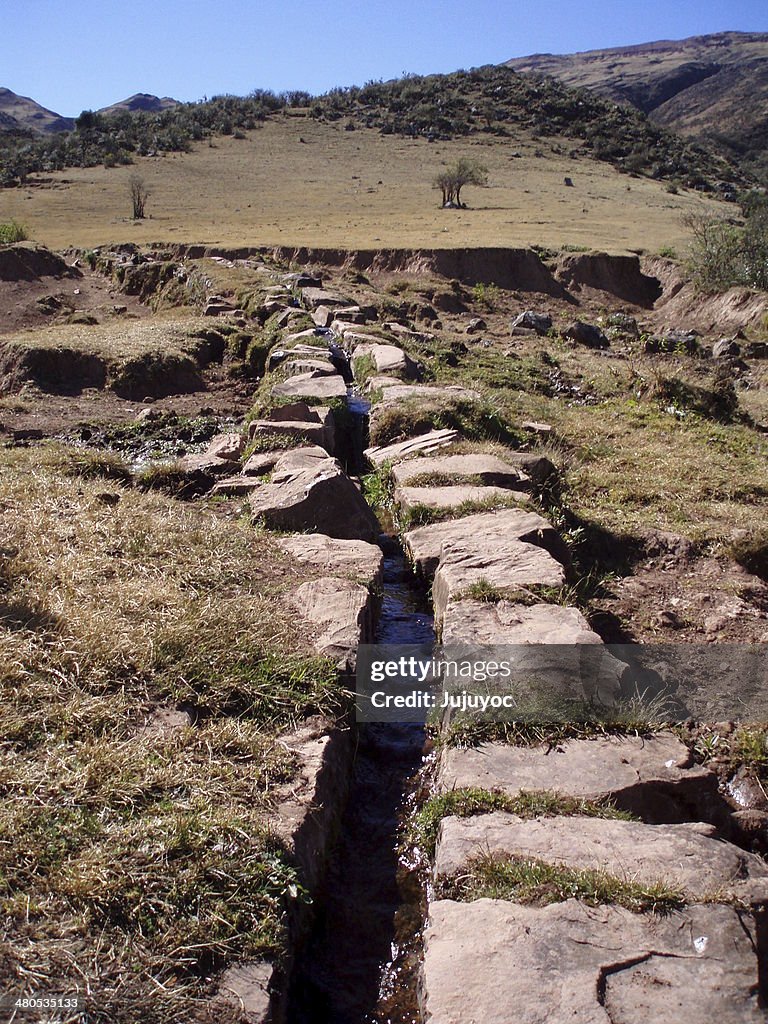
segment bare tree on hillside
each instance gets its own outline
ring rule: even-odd
[[[137,174],[132,174],[129,180],[129,186],[134,220],[144,219],[145,215],[145,207],[147,199],[150,193],[143,177]]]

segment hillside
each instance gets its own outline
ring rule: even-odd
[[[570,86],[589,89],[616,102],[629,104],[649,115],[654,121],[684,135],[714,144],[745,166],[764,175],[768,172],[768,162],[765,152],[768,141],[768,33],[727,32],[675,41],[660,41],[632,46],[561,55],[541,54],[509,60],[505,65],[519,72],[552,76]]]
[[[52,246],[98,246],[117,238],[135,241],[193,241],[232,246],[263,244],[345,248],[507,246],[535,244],[550,247],[604,248],[614,252],[671,247],[682,253],[688,238],[681,217],[690,210],[732,214],[733,206],[647,177],[630,176],[595,158],[585,146],[556,137],[545,140],[520,127],[507,137],[483,133],[458,139],[430,142],[423,138],[407,139],[372,128],[345,129],[345,121],[329,123],[292,110],[272,117],[259,129],[193,144],[189,152],[139,158],[129,167],[76,168],[50,174],[25,187],[0,190],[0,221],[15,219],[25,224],[31,236]],[[464,156],[480,160],[489,168],[489,188],[467,187],[462,194],[468,209],[444,211],[432,182],[441,169]],[[146,221],[130,220],[129,178],[138,172],[150,190]]]
[[[31,98],[19,95],[7,88],[0,88],[0,115],[7,115],[13,118],[19,127],[45,133],[55,133],[72,130],[74,126],[74,118],[67,118],[44,107]],[[5,126],[0,121],[0,129]]]
[[[169,97],[160,98],[151,94],[137,93],[126,99],[100,109],[98,113],[107,114],[113,114],[126,111],[132,113],[139,111],[154,113],[169,109],[178,105],[178,101]]]

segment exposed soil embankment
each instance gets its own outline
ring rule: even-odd
[[[662,283],[654,276],[643,272],[639,259],[635,256],[620,256],[603,253],[588,253],[560,257],[554,278],[576,296],[585,291],[589,293],[602,292],[642,308],[652,308],[662,294]]]
[[[711,294],[699,292],[691,281],[686,279],[678,265],[671,261],[661,258],[647,258],[643,264],[644,270],[662,283],[663,290],[654,308],[665,321],[707,332],[726,333],[752,327],[762,327],[768,314],[768,297],[766,293],[740,287],[731,288],[724,292]]]
[[[0,281],[33,281],[43,277],[82,277],[79,269],[68,266],[64,258],[43,246],[32,243],[20,243],[7,246],[0,246]]]

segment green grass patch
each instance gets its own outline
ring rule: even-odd
[[[449,816],[464,818],[499,811],[510,813],[526,819],[548,816],[584,816],[620,820],[635,820],[632,814],[618,809],[608,801],[594,801],[579,799],[549,791],[532,791],[522,792],[513,797],[501,792],[471,787],[456,789],[444,794],[430,797],[410,821],[407,832],[407,842],[424,850],[429,857],[433,857],[441,820]]]
[[[0,223],[0,244],[12,244],[18,242],[27,240],[29,237],[27,230],[23,225],[14,219],[9,221]]]
[[[438,896],[467,902],[485,898],[511,901],[520,904],[541,906],[577,899],[590,906],[613,905],[622,907],[636,913],[652,912],[663,914],[684,908],[686,901],[682,892],[663,882],[646,884],[620,879],[602,870],[569,868],[563,865],[552,865],[536,859],[487,855],[472,859],[461,876],[441,884]]]

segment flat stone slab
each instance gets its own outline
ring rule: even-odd
[[[407,553],[418,570],[428,578],[434,577],[444,544],[472,543],[476,552],[490,550],[501,541],[520,541],[543,548],[561,562],[568,563],[568,550],[558,533],[546,519],[536,513],[518,508],[512,508],[479,513],[459,519],[429,525],[407,532],[403,539]]]
[[[211,492],[212,495],[220,495],[233,497],[244,496],[261,486],[261,482],[257,476],[253,475],[234,475],[236,476],[227,477],[216,482]]]
[[[278,437],[284,436],[293,437],[301,437],[308,443],[312,443],[322,447],[329,453],[333,453],[334,447],[334,429],[321,423],[283,420],[279,421],[265,420],[255,420],[249,426],[249,435],[253,439],[264,435]]]
[[[352,577],[357,581],[371,587],[381,582],[383,569],[383,552],[378,546],[358,540],[343,540],[329,537],[322,534],[301,534],[277,539],[278,546],[298,560],[329,576],[334,575]]]
[[[554,604],[538,604],[527,606],[505,600],[497,602],[484,602],[473,600],[453,601],[446,609],[442,624],[443,644],[481,644],[492,645],[547,644],[553,645],[602,644],[601,637],[590,628],[586,619],[578,609]]]
[[[291,377],[282,383],[274,386],[270,391],[273,396],[325,401],[346,397],[347,393],[347,387],[341,376],[337,374],[330,376],[324,375],[316,376],[316,371]]]
[[[530,489],[530,478],[519,468],[494,455],[474,454],[458,454],[410,459],[393,467],[392,474],[395,484],[401,487],[407,486],[420,477],[438,474],[442,477],[449,478],[459,485],[469,477],[478,485],[505,488],[518,491]]]
[[[344,661],[350,660],[360,642],[372,642],[375,629],[371,595],[367,587],[339,577],[325,577],[302,585],[292,595],[291,603],[302,617],[317,628],[317,634],[312,642],[317,653],[322,656]]]
[[[443,542],[438,566],[434,578],[432,589],[435,621],[440,624],[450,601],[466,594],[467,588],[482,581],[498,588],[559,587],[565,583],[564,566],[543,548],[517,539],[508,539],[503,535],[490,544],[484,544],[474,537],[461,538]],[[455,522],[467,522],[464,518]]]
[[[338,372],[334,366],[328,361],[318,359],[310,357],[301,357],[287,360],[283,365],[287,371],[294,375],[299,375],[307,373],[311,373],[316,376],[333,376]]]
[[[432,386],[428,385],[396,383],[384,389],[382,397],[378,405],[397,402],[419,399],[427,401],[432,400],[463,402],[478,402],[482,397],[478,391],[457,386]]]
[[[513,796],[523,791],[553,791],[578,798],[593,799],[612,797],[619,806],[639,814],[651,823],[681,820],[679,809],[682,804],[694,809],[717,792],[716,777],[706,769],[694,765],[691,751],[672,733],[660,733],[649,737],[607,737],[564,741],[556,746],[519,747],[497,743],[464,749],[446,747],[443,752],[439,772],[439,786],[443,793],[455,788],[474,787],[501,791]]]
[[[470,859],[485,854],[531,858],[575,869],[599,869],[623,880],[649,884],[661,881],[684,892],[688,900],[695,901],[717,896],[721,899],[734,897],[748,901],[768,897],[768,865],[759,857],[721,839],[715,826],[702,823],[649,825],[645,823],[574,816],[547,817],[525,820],[513,814],[495,812],[467,818],[449,817],[442,820],[436,851],[434,872],[436,880],[455,876],[465,870]]]
[[[453,429],[443,429],[434,431],[400,442],[386,446],[373,446],[365,450],[365,455],[375,466],[381,466],[387,462],[397,462],[422,452],[431,452],[450,445],[459,440],[459,432]]]
[[[419,506],[435,509],[457,509],[468,502],[477,503],[502,501],[510,503],[514,500],[523,503],[530,501],[530,495],[524,492],[511,490],[493,486],[454,485],[452,486],[417,487],[397,487],[394,493],[394,501],[405,511],[410,511]]]
[[[300,449],[283,457],[276,463],[271,480],[252,492],[249,499],[252,515],[261,520],[271,529],[322,533],[335,538],[374,541],[380,532],[378,521],[353,482],[343,471],[337,462],[320,449],[324,458],[319,458],[313,449]]]
[[[353,370],[365,356],[371,359],[377,373],[386,374],[393,374],[404,379],[417,379],[419,375],[418,368],[413,360],[399,347],[393,345],[364,343],[356,346],[351,358]]]
[[[301,288],[301,294],[304,304],[308,309],[313,310],[321,306],[337,307],[350,306],[349,300],[336,294],[321,288],[309,287]]]
[[[543,907],[530,907],[484,898],[473,903],[433,902],[424,936],[425,946],[420,1000],[423,1019],[431,1024],[592,1024],[741,1024],[766,1020],[758,1005],[758,962],[752,916],[725,906],[696,905],[666,916],[638,914],[613,906],[588,907],[574,900]]]

